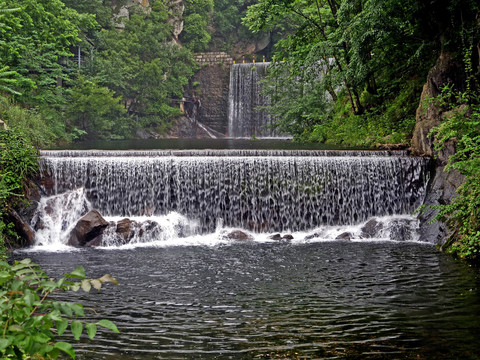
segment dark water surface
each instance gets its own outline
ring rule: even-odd
[[[480,297],[478,272],[438,252],[434,247],[417,243],[377,242],[322,242],[301,244],[247,242],[213,246],[178,246],[121,250],[85,249],[67,253],[36,252],[16,254],[20,257],[29,256],[52,275],[58,275],[80,264],[85,266],[89,278],[111,273],[119,280],[120,286],[106,286],[100,293],[76,294],[76,299],[97,311],[99,318],[108,318],[116,323],[122,333],[101,332],[93,342],[85,337],[76,346],[78,359],[317,359],[326,358],[349,359],[478,359],[480,352]]]
[[[253,140],[249,139],[152,139],[112,140],[95,140],[69,144],[65,147],[57,147],[54,149],[83,150],[95,149],[100,150],[128,150],[132,149],[139,150],[156,149],[160,150],[167,149],[175,150],[192,149],[262,149],[266,150],[270,149],[291,150],[319,149],[322,150],[344,150],[349,149],[344,146],[339,146],[314,143],[299,143],[286,139],[275,139],[270,139]]]

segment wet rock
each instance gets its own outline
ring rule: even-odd
[[[99,235],[92,240],[88,242],[83,246],[87,247],[94,247],[103,246],[103,235]]]
[[[350,241],[352,237],[352,234],[349,232],[344,232],[340,234],[335,238],[335,240]]]
[[[77,223],[71,232],[67,244],[73,246],[85,246],[85,245],[101,235],[109,225],[109,224],[101,215],[97,210],[92,210],[82,217]]]
[[[284,240],[290,240],[294,239],[293,235],[289,234],[285,234],[282,238]]]
[[[23,220],[23,219],[15,210],[11,209],[8,213],[8,221],[14,224],[15,229],[16,233],[20,236],[20,242],[15,246],[30,246],[34,244],[35,234],[33,230],[27,222]]]
[[[281,240],[282,238],[281,234],[279,233],[271,235],[268,238],[272,240]]]
[[[304,240],[309,240],[320,237],[320,234],[316,233],[313,234],[305,236]]]
[[[128,243],[133,237],[135,233],[133,228],[138,224],[134,221],[127,218],[126,218],[117,222],[115,232],[117,236],[121,239],[123,243]]]
[[[411,221],[407,220],[394,220],[390,225],[390,234],[389,236],[391,240],[402,241],[409,240],[413,240],[414,236],[414,232],[412,228]]]
[[[234,230],[224,235],[224,238],[231,240],[241,241],[252,240],[253,240],[253,237],[250,235],[240,230]]]
[[[361,237],[364,238],[372,238],[376,237],[379,232],[383,229],[383,224],[379,222],[375,219],[370,219],[361,229]]]

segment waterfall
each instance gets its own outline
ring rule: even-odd
[[[279,134],[272,129],[274,121],[273,117],[266,112],[261,110],[256,110],[257,107],[266,106],[270,104],[268,97],[261,93],[262,88],[261,81],[266,75],[269,63],[240,64],[233,64],[230,71],[228,134],[231,138],[269,137],[278,137]]]
[[[236,227],[261,232],[310,230],[322,225],[358,224],[374,216],[410,214],[422,203],[429,174],[428,159],[407,156],[404,152],[391,154],[385,151],[335,151],[203,150],[191,151],[42,151],[41,164],[43,172],[53,180],[54,187],[46,190],[52,195],[83,187],[88,203],[106,217],[130,217],[147,215],[162,216],[174,212],[198,222],[198,231],[202,233],[213,232],[220,220],[225,226]]]

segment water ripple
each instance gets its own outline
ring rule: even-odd
[[[76,347],[78,359],[307,359],[449,359],[454,358],[477,359],[480,352],[480,306],[479,277],[476,271],[437,252],[435,248],[417,244],[383,242],[369,243],[353,243],[329,242],[283,246],[267,243],[255,243],[213,247],[192,247],[142,248],[126,251],[87,249],[73,253],[48,254],[43,252],[28,254],[54,275],[69,270],[72,263],[84,265],[91,277],[111,272],[120,282],[120,287],[108,286],[99,293],[81,295],[80,301],[96,309],[99,318],[110,318],[122,332],[118,335],[102,330],[93,342],[84,336]]]

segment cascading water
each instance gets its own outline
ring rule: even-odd
[[[173,212],[193,222],[194,226],[187,227],[184,220],[175,222],[176,234],[213,233],[220,222],[226,227],[247,229],[259,233],[294,231],[309,231],[322,226],[357,225],[373,217],[410,214],[422,203],[428,178],[428,159],[409,157],[401,152],[393,155],[385,151],[312,151],[200,150],[193,151],[42,151],[41,166],[55,184],[49,195],[55,195],[81,188],[88,203],[106,217],[134,217],[143,216],[168,217]],[[69,227],[72,221],[61,220],[64,229]]]
[[[228,136],[232,138],[269,137],[277,137],[281,135],[272,128],[275,119],[265,111],[256,109],[259,107],[266,106],[270,104],[268,97],[262,94],[262,88],[261,81],[266,75],[269,62],[264,63],[242,64],[233,64],[230,73],[229,104]]]

